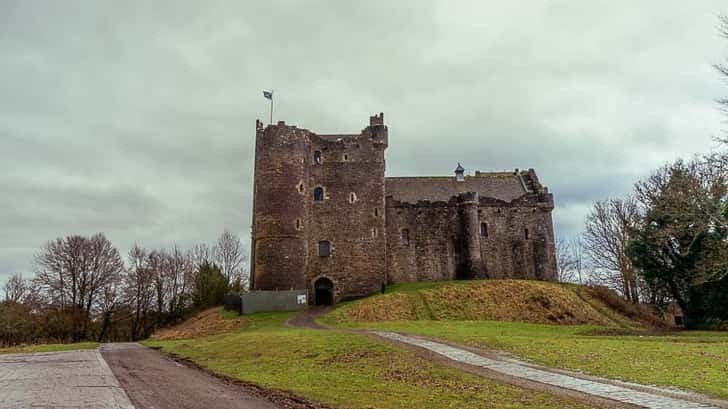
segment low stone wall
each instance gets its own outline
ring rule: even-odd
[[[254,291],[242,294],[242,310],[243,314],[250,314],[258,312],[291,311],[301,310],[306,308],[308,304],[308,290],[291,290],[289,291]]]

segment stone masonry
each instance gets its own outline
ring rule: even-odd
[[[309,289],[315,303],[328,303],[367,295],[380,290],[383,285],[408,281],[498,278],[555,279],[556,269],[552,221],[553,197],[541,184],[534,170],[506,172],[479,172],[467,177],[459,164],[454,177],[385,177],[385,151],[388,145],[388,131],[383,114],[370,117],[370,125],[357,134],[321,135],[280,122],[266,126],[257,121],[256,135],[251,270],[251,288],[255,290]]]

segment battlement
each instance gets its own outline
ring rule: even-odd
[[[384,124],[384,115],[381,111],[379,115],[370,116],[370,126],[383,126]]]

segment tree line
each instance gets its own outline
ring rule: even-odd
[[[147,338],[156,328],[177,322],[193,311],[221,304],[226,293],[246,291],[248,286],[247,259],[239,238],[226,229],[212,246],[201,242],[185,252],[176,246],[169,249],[146,249],[135,244],[124,258],[102,233],[90,236],[72,235],[49,241],[39,249],[34,259],[35,273],[30,279],[15,274],[4,284],[4,300],[0,304],[0,345],[14,345],[22,343],[137,340]]]
[[[728,328],[728,151],[728,138],[715,138],[722,147],[713,152],[687,159],[679,159],[663,166],[636,183],[631,194],[596,202],[586,218],[584,233],[569,241],[557,240],[557,266],[561,280],[607,286],[621,293],[624,298],[634,303],[648,303],[664,310],[671,302],[680,306],[689,327]],[[728,65],[716,63],[715,68],[724,79],[728,81]],[[728,40],[728,17],[721,17],[721,35]],[[717,101],[728,115],[728,98]]]

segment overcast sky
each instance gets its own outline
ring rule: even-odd
[[[46,241],[62,235],[103,232],[125,253],[134,241],[151,248],[211,241],[226,227],[239,234],[248,246],[255,120],[268,118],[268,105],[260,90],[275,89],[275,118],[321,133],[357,132],[367,125],[369,115],[383,110],[391,139],[386,158],[388,175],[450,175],[458,161],[471,171],[534,168],[556,198],[554,218],[558,236],[577,234],[592,201],[629,192],[633,182],[667,160],[709,150],[725,123],[714,101],[728,92],[710,65],[726,57],[728,42],[719,38],[717,15],[728,11],[725,1],[437,1],[176,1],[0,1],[0,282],[14,272],[31,272],[34,251]]]

